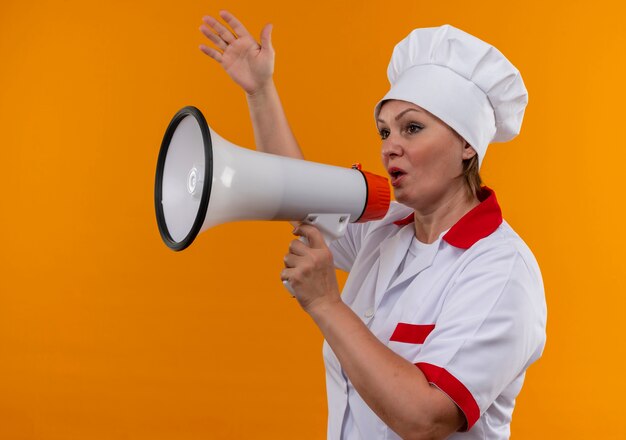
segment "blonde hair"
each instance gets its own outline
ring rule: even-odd
[[[468,193],[468,198],[474,198],[478,193],[482,185],[482,180],[479,173],[479,163],[478,156],[476,153],[474,156],[468,159],[463,160],[463,174],[465,181]]]

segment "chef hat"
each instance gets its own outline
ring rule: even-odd
[[[395,46],[388,68],[388,76],[391,86],[390,90],[376,106],[374,114],[377,118],[383,101],[392,99],[408,101],[422,107],[442,120],[457,132],[476,150],[481,165],[490,142],[504,142],[512,139],[519,133],[528,98],[525,86],[518,70],[494,47],[471,35],[449,25],[439,27],[416,29]]]

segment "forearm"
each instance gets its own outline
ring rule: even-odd
[[[339,301],[309,312],[338,358],[346,374],[360,395],[367,404],[387,425],[404,438],[443,438],[458,429],[462,421],[460,414],[453,412],[451,418],[448,406],[452,403],[443,393],[430,385],[421,371],[414,365],[392,351],[374,336],[359,318],[343,302]]]
[[[303,155],[290,127],[284,111],[277,91],[273,81],[269,81],[267,85],[253,95],[246,94],[254,131],[255,139],[257,150],[268,153],[295,158],[302,159]]]

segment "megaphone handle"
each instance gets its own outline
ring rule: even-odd
[[[344,235],[350,218],[350,214],[310,214],[301,222],[304,224],[309,224],[318,228],[322,234],[327,247],[333,241]],[[284,280],[283,284],[294,298],[295,294],[288,280]],[[308,245],[308,241],[306,237],[300,236],[299,240]]]

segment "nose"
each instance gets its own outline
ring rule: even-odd
[[[396,138],[391,133],[387,138],[383,140],[382,147],[381,151],[383,159],[388,159],[392,157],[399,156],[401,155],[403,150],[401,145]]]

